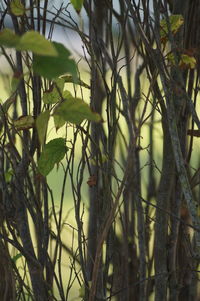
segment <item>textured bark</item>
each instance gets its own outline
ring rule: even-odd
[[[174,159],[172,150],[171,145],[171,141],[168,130],[167,125],[165,119],[163,122],[164,141],[163,146],[163,161],[161,177],[157,196],[156,201],[157,209],[156,213],[155,234],[155,301],[167,300],[167,285],[169,275],[168,274],[167,257],[168,239],[167,241],[168,231],[168,225],[169,217],[167,213],[169,206],[171,194],[175,176]]]
[[[89,219],[88,231],[87,266],[88,281],[91,281],[92,277],[95,258],[97,249],[98,239],[99,238],[102,221],[102,210],[104,201],[102,192],[101,181],[102,175],[99,166],[101,161],[100,148],[100,142],[102,138],[103,129],[101,124],[97,124],[93,123],[91,126],[91,135],[92,139],[91,146],[91,155],[95,163],[91,165],[91,176],[96,178],[97,184],[90,189],[90,196]],[[100,74],[103,70],[99,45],[99,41],[103,38],[104,30],[104,24],[106,13],[103,1],[91,1],[88,6],[88,10],[90,22],[90,41],[91,63],[91,109],[100,114],[102,111],[102,105],[105,94]],[[102,268],[99,266],[99,272],[96,296],[101,299],[105,297],[105,289],[103,285],[103,277]]]

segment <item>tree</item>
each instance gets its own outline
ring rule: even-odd
[[[71,1],[50,9],[50,1],[30,1],[14,0],[1,2],[0,39],[1,55],[10,67],[8,98],[1,103],[0,118],[1,135],[0,146],[0,193],[1,218],[0,234],[1,300],[72,300],[72,289],[77,289],[77,297],[82,300],[160,300],[198,300],[198,277],[200,233],[199,208],[199,169],[197,140],[200,135],[200,123],[198,114],[199,72],[199,21],[200,4],[196,1],[140,1],[120,0],[115,3],[109,0],[87,1]],[[55,25],[80,36],[83,49],[82,59],[90,76],[90,82],[83,78],[79,64],[71,57],[71,53],[63,44],[53,41],[52,34]],[[58,203],[49,182],[49,175],[56,166],[62,175],[61,192]],[[70,193],[73,201],[76,226],[70,225],[71,239],[67,236],[68,218],[64,204],[66,197]],[[69,279],[64,278],[66,255],[70,258],[70,266],[67,271]],[[84,28],[79,21],[83,13],[87,15],[88,27]],[[7,16],[11,18],[12,30],[6,26]],[[53,121],[54,138],[49,138]],[[86,103],[87,90],[90,94],[90,103]],[[86,187],[89,202],[84,201]]]

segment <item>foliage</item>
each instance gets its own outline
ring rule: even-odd
[[[81,10],[83,5],[84,0],[70,0],[70,1],[74,8],[77,12],[78,13],[80,13]]]
[[[160,25],[161,29],[160,30],[160,34],[161,40],[168,40],[169,34],[171,30],[172,35],[173,34],[176,34],[180,29],[180,28],[183,24],[184,23],[184,19],[182,15],[172,15],[168,17],[170,18],[166,18],[160,21]]]
[[[70,97],[68,95],[68,99],[64,100],[56,107],[54,111],[53,116],[57,116],[64,120],[72,123],[79,124],[84,120],[87,119],[91,121],[96,121],[96,122],[100,121],[100,116],[96,113],[92,112],[90,108],[82,99]]]
[[[3,46],[14,48],[19,51],[30,51],[34,53],[35,54],[42,56],[56,56],[57,58],[58,54],[55,45],[49,41],[47,40],[41,35],[37,32],[33,31],[29,31],[25,33],[20,37],[18,35],[14,34],[12,30],[6,28],[0,32],[0,45]]]
[[[12,14],[14,14],[16,16],[23,16],[25,13],[25,7],[21,1],[22,0],[12,0],[10,4],[10,9]]]
[[[198,114],[199,80],[199,42],[200,30],[197,26],[200,14],[198,1],[184,5],[184,1],[154,1],[152,6],[149,1],[100,1],[76,0],[63,1],[60,7],[50,1],[32,1],[13,0],[0,3],[0,56],[9,68],[1,67],[1,79],[5,81],[7,97],[2,94],[0,108],[0,300],[71,300],[75,298],[87,301],[102,300],[130,301],[145,300],[199,300],[200,221],[199,216],[199,149],[197,144],[200,134],[200,122]],[[56,27],[61,29],[63,39],[71,33],[78,35],[83,53],[67,49],[70,44],[57,42],[53,33]],[[86,15],[87,23],[81,17]]]
[[[48,127],[48,123],[50,116],[50,111],[48,110],[45,111],[40,113],[37,117],[36,122],[36,126],[38,134],[38,138],[41,145],[43,145],[45,140],[46,135]]]
[[[75,78],[76,74],[76,67],[75,62],[71,59],[70,58],[70,53],[62,44],[55,42],[52,43],[56,50],[57,56],[51,58],[47,52],[44,56],[35,55],[33,61],[33,70],[40,75],[47,78],[48,79],[53,79],[65,73],[69,73],[73,75]]]
[[[52,169],[53,169],[54,165],[59,163],[64,157],[67,150],[65,139],[61,138],[57,138],[48,142],[44,147],[44,149],[39,159],[38,163],[38,167],[39,171],[43,176],[47,176]]]

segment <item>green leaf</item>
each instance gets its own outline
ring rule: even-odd
[[[57,86],[57,87],[61,93],[63,92],[65,83],[65,80],[61,78],[58,78],[54,80],[54,85]]]
[[[42,153],[38,161],[38,168],[39,172],[44,176],[47,176],[54,167],[54,165],[59,163],[64,157],[67,150],[65,139],[61,138],[57,138],[50,141],[50,142],[46,144]]]
[[[16,129],[19,130],[26,130],[32,128],[34,125],[35,121],[33,117],[34,116],[28,115],[26,116],[22,116],[18,118],[19,119],[13,121],[13,123]]]
[[[57,52],[52,42],[47,40],[44,36],[35,31],[31,31],[33,30],[26,32],[20,39],[18,44],[16,45],[16,49],[22,51],[31,51],[35,54],[39,55],[43,57],[43,56],[57,57]]]
[[[36,126],[38,134],[39,140],[41,145],[45,144],[44,143],[45,138],[48,126],[48,122],[50,117],[50,113],[49,110],[47,110],[41,113],[40,114],[37,118],[36,121]]]
[[[61,99],[60,94],[62,94],[64,87],[65,82],[64,79],[56,79],[48,91],[45,91],[43,95],[43,102],[46,104],[52,104],[56,103]]]
[[[97,122],[101,120],[101,118],[99,114],[92,112],[88,104],[83,101],[81,100],[83,99],[70,97],[64,101],[55,108],[54,113],[53,115],[57,115],[59,116],[66,121],[76,124],[80,124],[82,121],[86,119],[91,121],[95,121]]]
[[[63,92],[63,97],[64,99],[73,98],[73,97],[70,91],[66,90],[64,91]]]
[[[83,1],[85,0],[70,0],[70,1],[77,13],[80,13],[81,9],[83,5]]]
[[[12,260],[15,264],[17,260],[23,256],[21,255],[23,254],[20,253],[16,254],[16,255],[12,257]]]
[[[22,2],[20,1],[22,0],[12,0],[10,4],[10,9],[12,14],[16,16],[23,16],[25,13],[25,8]]]
[[[181,54],[181,58],[179,64],[181,67],[186,68],[194,69],[196,66],[197,62],[194,56],[192,56],[185,54]]]
[[[59,96],[58,92],[54,87],[52,91],[50,90],[48,90],[44,91],[43,98],[44,105],[45,104],[53,104],[59,101]]]
[[[53,115],[55,128],[56,128],[56,130],[57,132],[59,128],[60,129],[63,125],[64,127],[64,125],[66,122],[61,116],[57,115]]]
[[[18,43],[20,39],[21,38],[17,35],[11,30],[7,28],[3,29],[0,33],[0,46],[4,46],[10,48],[16,47],[16,46]]]
[[[176,63],[174,54],[170,52],[170,53],[167,54],[167,59],[172,65],[176,65],[174,64]]]
[[[193,55],[185,54],[181,54],[180,57],[179,66],[184,69],[194,69],[196,66],[197,62],[194,56]],[[169,53],[167,56],[168,61],[173,65],[175,65],[175,58],[173,53]]]
[[[178,31],[184,22],[184,19],[182,15],[172,15],[170,16],[169,17],[169,24],[171,32],[174,34]],[[161,40],[165,40],[167,37],[169,32],[168,27],[167,21],[168,20],[164,19],[160,21],[160,28],[161,26],[160,32]]]
[[[4,47],[14,48],[19,51],[30,51],[37,55],[40,55],[41,59],[45,56],[46,57],[57,57],[57,52],[53,43],[45,39],[45,37],[37,32],[32,30],[27,32],[23,35],[21,37],[17,35],[11,30],[7,28],[0,32],[0,46],[6,46]]]
[[[9,183],[11,181],[12,177],[14,174],[14,173],[13,169],[7,169],[9,170],[5,171],[5,179],[6,183]]]
[[[75,77],[77,76],[76,65],[75,61],[73,59],[69,59],[71,54],[68,49],[65,48],[62,44],[55,42],[53,42],[54,47],[55,47],[58,54],[58,56],[56,57],[42,56],[35,55],[33,59],[33,70],[40,75],[48,79],[53,79],[62,75],[66,73],[70,73],[71,75]]]
[[[81,80],[79,79],[73,80],[75,79],[71,76],[69,75],[65,75],[60,78],[63,78],[65,81],[65,83],[71,83],[79,85],[85,88],[90,89],[90,86]]]
[[[60,115],[58,115],[54,114],[53,116],[54,120],[54,124],[57,132],[62,126],[64,126],[66,122]],[[65,90],[63,93],[63,95],[62,95],[64,99],[67,99],[71,97],[72,99],[72,95],[69,91]]]

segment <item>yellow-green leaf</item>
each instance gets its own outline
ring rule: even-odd
[[[54,80],[54,85],[57,86],[57,87],[59,90],[62,95],[62,93],[64,88],[65,82],[65,80],[61,78],[58,78]]]
[[[88,89],[90,89],[90,86],[86,84],[86,83],[79,79],[74,80],[74,78],[72,76],[68,75],[64,75],[60,77],[63,78],[65,81],[65,83],[71,83],[79,85]]]
[[[174,34],[179,30],[181,26],[184,22],[184,19],[182,15],[173,15],[169,16],[169,26],[172,33]],[[168,28],[168,24],[166,19],[164,19],[160,21],[160,33],[161,39],[163,39],[167,38],[169,32]]]
[[[16,129],[19,130],[25,130],[29,129],[33,127],[35,122],[33,116],[29,115],[25,116],[22,116],[18,118],[19,119],[13,121],[13,123]]]
[[[18,44],[16,45],[16,49],[22,51],[31,51],[35,54],[43,56],[57,56],[57,51],[52,42],[48,41],[44,36],[35,31],[31,31],[33,30],[26,32],[20,39]]]
[[[57,132],[62,126],[64,126],[66,122],[60,115],[58,115],[54,114],[53,116],[54,120],[54,124]],[[64,99],[72,98],[72,94],[68,91],[66,90],[64,91],[63,91],[62,95]]]
[[[63,159],[65,154],[67,150],[65,139],[61,138],[56,138],[47,143],[44,147],[44,149],[38,161],[38,169],[39,171],[43,176],[47,176],[52,169],[53,169],[55,164],[57,164]]]
[[[100,115],[94,112],[92,112],[88,104],[83,101],[81,100],[83,99],[70,97],[57,106],[55,110],[53,115],[57,115],[61,117],[64,120],[75,124],[79,124],[84,120],[86,119],[91,121],[95,121],[97,122],[101,120],[101,119]]]
[[[15,263],[17,263],[15,262],[23,256],[21,255],[23,254],[20,253],[16,254],[16,255],[12,257],[12,261]]]
[[[84,0],[70,0],[70,1],[77,13],[80,13],[81,9],[83,5]]]
[[[63,97],[64,99],[73,98],[73,97],[70,91],[66,90],[64,91],[63,92]]]
[[[167,56],[168,61],[173,65],[175,65],[175,58],[173,53],[169,53]]]
[[[65,126],[63,125],[67,122],[59,115],[53,115],[54,120],[54,124],[57,132],[62,126]]]
[[[0,33],[0,46],[4,46],[10,48],[16,47],[16,46],[18,43],[20,39],[21,38],[17,35],[11,30],[7,28],[3,29]]]
[[[37,118],[36,121],[36,126],[38,134],[38,137],[41,145],[43,145],[45,139],[48,126],[48,122],[50,117],[50,113],[49,110],[47,110],[41,113],[40,114]]]
[[[22,0],[12,0],[10,4],[10,9],[12,14],[16,16],[23,16],[25,13],[25,8],[22,2],[20,1]]]
[[[54,57],[35,55],[33,59],[33,70],[38,74],[48,79],[53,79],[58,77],[66,73],[68,73],[74,76],[75,78],[77,75],[77,69],[76,64],[74,60],[70,58],[71,53],[70,52],[65,46],[60,43],[54,42],[52,42],[58,54],[58,56]]]
[[[58,53],[55,46],[54,47],[54,43],[49,41],[43,36],[37,32],[32,30],[27,32],[23,35],[21,37],[15,34],[12,30],[6,28],[0,32],[0,46],[6,46],[4,47],[14,48],[19,51],[30,51],[37,55],[48,57],[57,57]]]
[[[64,79],[59,78],[57,79],[56,79],[48,91],[45,91],[43,95],[43,102],[46,104],[53,104],[59,101],[61,97],[64,87],[65,82]]]
[[[9,183],[11,180],[14,174],[14,173],[13,169],[7,169],[9,170],[5,171],[5,179],[6,183]]]
[[[195,58],[196,57],[192,56],[186,54],[182,54],[181,57],[181,59],[179,63],[180,66],[183,67],[191,69],[194,69],[196,67],[196,63],[197,63]]]

